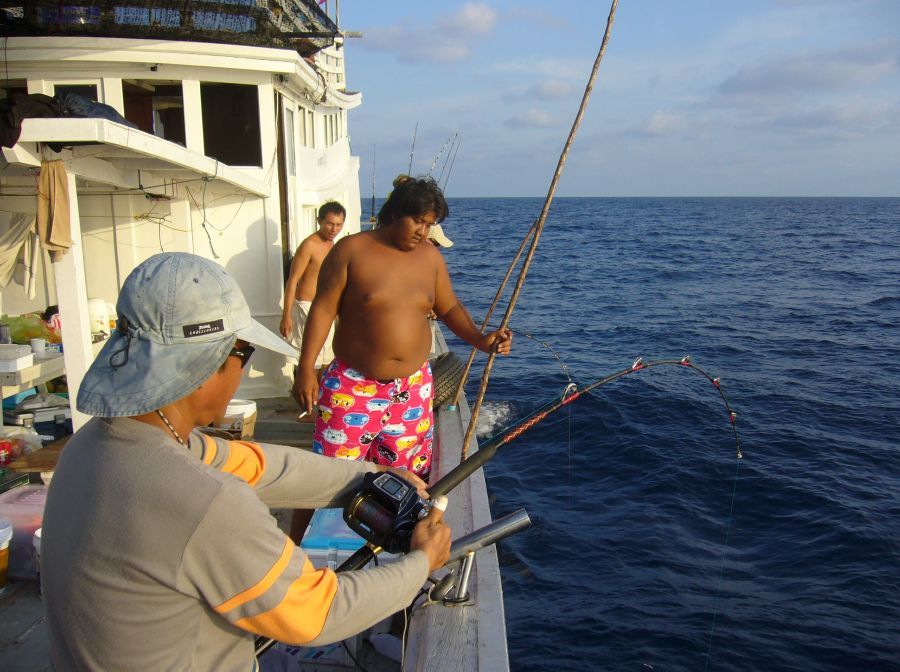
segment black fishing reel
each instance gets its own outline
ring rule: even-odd
[[[371,544],[391,553],[408,552],[414,527],[428,512],[428,504],[419,496],[415,487],[392,472],[366,473],[362,489],[344,509],[343,517],[349,527]]]

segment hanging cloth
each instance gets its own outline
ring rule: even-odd
[[[33,250],[35,237],[34,228],[35,216],[30,213],[12,213],[7,229],[0,234],[0,287],[5,288],[13,278],[33,294],[34,284],[33,280],[35,271]],[[29,288],[29,277],[31,280]]]
[[[62,258],[73,244],[70,231],[70,196],[68,192],[68,179],[63,161],[58,160],[42,161],[38,184],[37,205],[37,230],[42,246],[50,252],[51,260],[55,262]]]

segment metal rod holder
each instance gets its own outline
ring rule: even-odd
[[[471,551],[466,555],[460,559],[457,568],[455,572],[459,578],[453,596],[444,598],[443,603],[456,604],[465,602],[469,600],[469,593],[468,586],[475,555],[475,551]]]

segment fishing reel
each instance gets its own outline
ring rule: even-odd
[[[344,509],[343,518],[349,527],[371,544],[391,553],[409,552],[414,527],[420,519],[427,515],[429,507],[425,500],[420,497],[414,486],[391,472],[366,473],[362,489]]]

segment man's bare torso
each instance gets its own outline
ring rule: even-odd
[[[310,257],[306,267],[299,281],[296,294],[296,301],[312,301],[315,296],[320,268],[324,259],[333,247],[334,241],[324,240],[315,232],[305,239],[297,251],[299,255],[306,245],[309,252]]]
[[[364,232],[346,240],[348,258],[346,287],[341,300],[333,348],[339,358],[371,379],[385,380],[410,375],[420,368],[430,354],[431,332],[428,315],[434,304],[440,259],[438,251],[430,244],[420,245],[412,251],[398,249],[380,241],[374,232]]]

